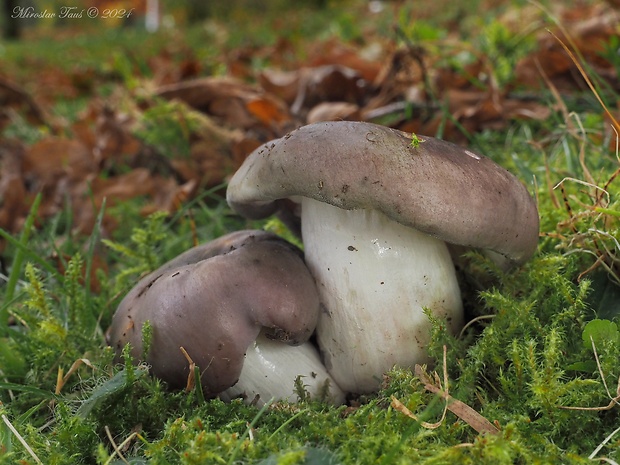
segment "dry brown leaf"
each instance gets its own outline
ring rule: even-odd
[[[367,82],[374,82],[379,74],[383,65],[380,59],[383,55],[380,53],[373,53],[373,58],[378,56],[378,59],[368,59],[363,57],[360,50],[344,44],[336,39],[331,40],[312,45],[308,53],[311,57],[305,66],[316,67],[327,65],[340,65],[355,71]]]
[[[29,212],[31,204],[33,200],[31,196],[28,196],[21,169],[21,160],[25,151],[23,144],[16,140],[10,140],[6,139],[0,141],[0,227],[10,233],[16,233],[21,230],[24,222]],[[6,243],[5,238],[0,238],[0,253],[4,250]]]
[[[290,120],[290,116],[286,107],[279,101],[266,95],[254,98],[246,102],[246,109],[263,124],[268,127],[272,126],[276,126],[286,121]]]
[[[278,97],[289,105],[291,105],[295,100],[298,90],[300,78],[300,73],[296,71],[283,71],[270,69],[266,69],[261,71],[258,77],[259,84],[265,91]]]
[[[85,358],[80,358],[73,363],[67,372],[63,377],[63,370],[60,366],[58,369],[57,380],[55,391],[55,395],[59,395],[62,389],[68,380],[70,376],[78,370],[80,366],[85,365],[94,370],[96,369],[89,360]]]
[[[378,91],[376,95],[372,96],[364,107],[364,111],[367,112],[387,105],[395,101],[409,100],[410,93],[412,88],[420,87],[424,88],[425,84],[425,56],[423,50],[418,48],[401,47],[393,51],[385,62],[381,71],[375,80],[373,85]],[[425,101],[426,99],[426,93],[422,92]]]
[[[72,125],[72,130],[76,137],[84,143],[92,152],[95,160],[99,163],[103,161],[110,160],[130,162],[140,151],[142,144],[131,132],[133,120],[126,114],[120,114],[104,104],[94,100],[80,119]]]
[[[446,94],[446,99],[451,113],[457,120],[464,119],[476,119],[481,122],[498,119],[502,117],[502,108],[501,103],[502,97],[498,94],[494,92],[471,90],[450,89]]]
[[[228,153],[225,156],[211,145],[208,140],[201,140],[193,144],[191,148],[191,159],[186,161],[194,167],[194,173],[189,173],[191,177],[185,179],[197,179],[202,186],[213,187],[222,183],[226,176],[235,171],[236,167],[232,158]],[[173,161],[173,166],[179,166],[184,160]]]
[[[182,185],[178,185],[175,180],[170,178],[166,179],[161,178],[152,202],[141,210],[141,214],[145,216],[158,211],[163,211],[170,214],[173,213],[182,207],[183,203],[187,202],[196,191],[198,184],[196,180],[191,180]]]
[[[1,76],[0,77],[0,108],[4,112],[6,111],[5,107],[10,107],[24,109],[27,120],[36,125],[45,125],[49,126],[45,113],[41,106],[28,93],[15,83]],[[2,129],[1,124],[0,129]]]
[[[225,78],[205,78],[186,81],[173,85],[161,87],[156,94],[161,97],[168,99],[177,99],[185,102],[190,106],[207,114],[219,118],[226,126],[247,130],[262,126],[267,132],[267,137],[272,138],[281,136],[278,130],[274,133],[271,120],[266,116],[277,114],[279,121],[285,120],[286,105],[274,96],[267,94],[260,89],[229,77]],[[262,104],[253,104],[248,109],[248,103],[262,100]],[[270,105],[270,113],[265,113],[264,107]],[[269,119],[269,124],[264,124],[264,119]],[[264,105],[260,109],[259,105]]]
[[[152,194],[158,187],[157,185],[159,180],[157,175],[153,175],[147,168],[137,168],[125,174],[105,179],[101,178],[97,178],[92,182],[91,186],[96,205],[100,205],[103,198],[113,199],[114,201],[131,199],[139,196]]]
[[[443,422],[445,415],[445,409],[441,419],[435,423],[430,423],[422,421],[394,396],[391,396],[391,406],[396,410],[414,420],[419,422],[424,428],[429,429],[435,429],[439,427]]]
[[[447,89],[460,89],[464,90],[473,88],[472,82],[478,81],[485,71],[485,62],[480,58],[472,63],[467,64],[461,69],[447,68],[443,67],[438,69],[434,73],[433,79],[435,91],[440,95]]]
[[[555,86],[563,90],[569,89],[574,87],[574,81],[570,74],[572,68],[572,64],[570,60],[560,47],[551,44],[528,56],[517,63],[515,70],[515,74],[518,85],[530,88],[539,88],[543,83],[540,73],[536,64],[538,61],[542,70],[549,79],[553,81]]]
[[[29,147],[24,155],[22,170],[25,177],[32,186],[31,190],[37,191],[44,187],[57,185],[64,177],[74,181],[79,181],[87,178],[93,173],[97,171],[97,167],[93,159],[92,153],[81,141],[51,137],[42,140]]]
[[[173,51],[168,47],[156,55],[148,58],[148,65],[153,74],[152,81],[158,85],[168,85],[181,81],[194,78],[199,75],[201,67],[200,62],[193,57],[192,51],[184,48],[183,53],[187,58],[180,63],[177,62],[177,57],[178,51]]]
[[[350,120],[350,121],[363,119],[362,118],[359,106],[353,103],[345,102],[322,102],[312,108],[308,113],[306,120],[307,124],[323,121]]]
[[[215,99],[222,98],[242,98],[247,95],[252,95],[257,92],[250,86],[236,79],[228,77],[208,77],[185,81],[169,85],[163,86],[157,89],[156,95],[169,100],[175,99],[183,101],[194,108],[208,112],[209,107]]]
[[[152,174],[147,168],[139,168],[125,174],[104,179],[97,177],[89,183],[84,182],[78,192],[77,188],[73,196],[73,212],[76,232],[88,234],[92,231],[95,224],[96,217],[105,199],[107,207],[113,206],[119,202],[142,196],[153,196],[157,190],[160,177]],[[108,215],[104,215],[102,228],[104,237],[117,227],[117,221]]]
[[[426,390],[439,395],[447,401],[447,408],[453,413],[464,421],[479,433],[499,434],[500,430],[484,417],[468,405],[456,399],[444,391],[433,382],[421,366],[416,365],[415,372],[418,377],[423,383]]]
[[[511,118],[518,119],[546,120],[551,114],[552,110],[549,105],[544,105],[534,100],[527,101],[519,99],[507,98],[502,102],[504,118],[509,119]]]
[[[329,101],[343,101],[353,103],[358,103],[362,100],[368,84],[363,79],[359,73],[352,69],[341,65],[327,65],[318,67],[301,69],[298,92],[295,100],[291,106],[291,113],[300,115],[319,103]]]
[[[449,410],[468,424],[478,432],[482,433],[499,434],[499,429],[492,424],[476,411],[464,403],[452,397],[449,393],[449,379],[447,369],[447,346],[443,345],[443,387],[438,374],[434,373],[434,380],[432,380],[423,367],[419,365],[415,365],[415,374],[423,383],[425,389],[432,393],[440,395],[446,402],[440,422],[432,423],[421,422],[422,426],[432,429],[439,427],[443,423],[446,414],[446,410]],[[417,421],[420,421],[418,417],[408,410],[399,400],[392,396],[392,407],[404,414]]]
[[[243,153],[242,159],[237,152],[237,145],[244,139],[242,131],[237,130],[231,131],[220,126],[212,119],[204,115],[200,120],[200,126],[191,136],[190,155],[186,158],[174,158],[169,161],[171,165],[183,181],[196,181],[201,187],[213,187],[223,183],[225,178],[239,167],[247,153]]]
[[[539,68],[543,71],[547,79],[551,80],[556,87],[562,91],[570,91],[576,88],[586,88],[580,75],[575,65],[556,38],[557,36],[561,42],[576,48],[588,64],[593,67],[597,74],[613,80],[617,80],[617,74],[613,65],[604,56],[604,52],[611,38],[617,34],[616,30],[620,22],[620,17],[617,11],[603,4],[599,4],[588,7],[581,5],[564,11],[560,17],[561,30],[554,30],[552,35],[546,31],[541,33],[538,40],[538,50],[530,54],[518,63],[515,70],[518,84],[532,88],[538,88],[545,85],[540,75]]]
[[[67,199],[72,199],[74,191],[94,176],[98,169],[93,159],[92,152],[82,143],[78,140],[73,140],[50,137],[38,142],[26,149],[22,162],[22,168],[23,180],[30,193],[42,192],[43,198],[38,213],[40,218],[46,218],[55,214],[62,208]]]

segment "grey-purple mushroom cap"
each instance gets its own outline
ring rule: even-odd
[[[179,347],[183,347],[201,370],[201,382],[206,395],[214,396],[235,384],[239,377],[247,348],[261,332],[269,338],[295,345],[307,341],[316,326],[319,309],[318,295],[314,281],[306,267],[298,249],[275,235],[261,231],[240,231],[223,237],[202,246],[191,249],[142,279],[121,301],[106,336],[107,341],[119,354],[127,342],[131,344],[132,354],[136,360],[144,360],[152,366],[153,373],[174,387],[184,387],[189,371],[189,364]],[[147,320],[153,329],[149,354],[142,354],[142,328]]]
[[[418,143],[413,143],[411,134],[370,123],[338,121],[317,123],[300,128],[255,150],[230,180],[227,192],[228,203],[238,214],[256,219],[275,213],[279,200],[298,196],[311,198],[346,210],[365,209],[379,210],[391,219],[451,244],[489,250],[505,257],[510,264],[521,264],[535,252],[538,240],[539,221],[536,203],[522,183],[513,175],[487,157],[443,140],[418,135]]]

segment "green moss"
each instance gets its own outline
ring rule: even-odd
[[[119,443],[129,438],[125,456],[155,464],[228,463],[233,454],[240,463],[306,463],[309,448],[321,449],[333,463],[473,463],[581,463],[617,425],[617,410],[578,410],[564,407],[605,407],[610,400],[601,375],[613,393],[619,374],[617,361],[620,357],[618,344],[613,342],[615,322],[600,323],[588,300],[593,287],[588,279],[576,280],[583,266],[583,255],[539,252],[526,266],[506,274],[478,254],[470,254],[464,273],[478,275],[468,283],[486,283],[472,311],[479,315],[492,315],[469,327],[461,338],[452,336],[443,321],[434,319],[430,352],[435,359],[432,368],[442,373],[444,344],[447,348],[447,365],[451,394],[500,427],[500,435],[481,435],[450,411],[438,429],[429,430],[391,406],[392,395],[423,420],[431,423],[440,420],[443,404],[410,370],[396,369],[386,375],[380,393],[358,399],[354,406],[335,408],[304,399],[299,405],[276,404],[262,412],[238,402],[202,401],[196,392],[168,392],[163,384],[132,367],[130,358],[121,366],[111,366],[111,351],[97,350],[98,342],[77,335],[90,320],[81,313],[95,314],[105,302],[93,299],[88,310],[82,288],[76,284],[83,259],[76,254],[64,277],[67,282],[59,298],[58,287],[29,265],[26,274],[30,282],[22,306],[15,310],[29,330],[9,342],[15,349],[2,354],[3,372],[13,366],[14,385],[6,385],[2,395],[11,416],[30,445],[46,463],[102,463],[115,460],[107,432]],[[59,395],[54,395],[57,367],[67,367],[87,352],[92,368],[85,366],[62,389]],[[152,217],[132,237],[144,247],[161,239]],[[11,457],[27,459],[27,453],[12,443]],[[600,453],[617,460],[613,440]],[[596,354],[584,341],[590,334],[596,342]],[[19,400],[8,397],[6,388],[20,393]],[[6,354],[20,354],[12,360]]]

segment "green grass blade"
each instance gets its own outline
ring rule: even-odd
[[[88,416],[90,412],[106,398],[119,391],[126,388],[131,381],[129,376],[127,370],[122,370],[93,391],[91,395],[78,409],[76,413],[77,417],[84,419]],[[139,377],[146,374],[149,370],[139,367],[133,372]]]
[[[32,386],[19,384],[15,383],[5,382],[0,382],[0,390],[7,390],[23,392],[34,394],[38,395],[46,399],[50,399],[56,396],[50,391],[45,390]]]
[[[268,401],[264,405],[255,416],[248,426],[246,430],[242,436],[238,439],[237,444],[230,457],[227,465],[232,465],[234,462],[241,448],[243,443],[250,432],[254,427],[258,421],[272,404],[275,398],[272,398]]]
[[[5,301],[8,302],[12,301],[14,296],[24,259],[24,250],[29,240],[36,216],[37,211],[42,199],[41,192],[35,198],[25,222],[24,227],[19,242],[23,247],[19,247],[16,251],[6,288]],[[0,307],[0,336],[6,336],[8,329],[8,306]]]

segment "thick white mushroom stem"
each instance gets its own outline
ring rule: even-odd
[[[245,402],[261,406],[272,398],[281,401],[298,402],[302,396],[308,396],[308,399],[324,401],[336,405],[344,404],[345,394],[338,386],[322,364],[318,351],[312,343],[306,342],[298,346],[290,346],[277,341],[270,340],[261,334],[253,344],[248,348],[239,380],[235,385],[220,394],[220,398],[225,401],[241,397]]]
[[[382,375],[394,366],[410,367],[427,361],[426,347],[430,338],[430,322],[422,310],[427,307],[438,317],[446,319],[454,330],[462,325],[462,302],[453,264],[445,243],[413,229],[392,221],[376,210],[344,210],[312,199],[302,198],[302,229],[306,262],[316,280],[322,306],[317,329],[317,337],[325,365],[339,386],[347,392],[364,393],[375,391],[381,383]]]

